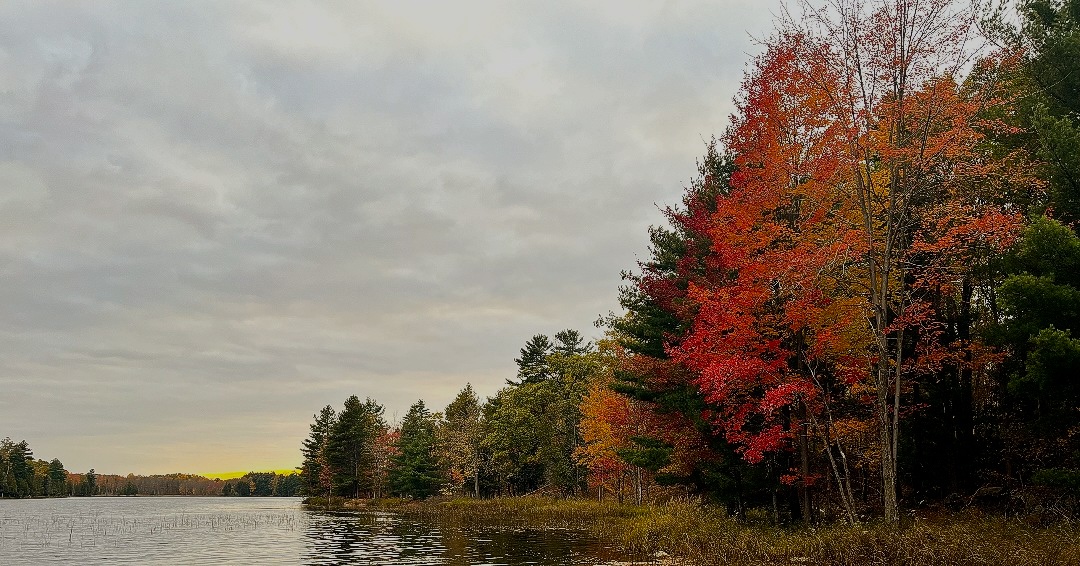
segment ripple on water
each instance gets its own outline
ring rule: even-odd
[[[332,565],[342,564],[490,566],[630,564],[618,552],[577,531],[494,528],[445,528],[409,521],[388,513],[343,514],[303,510],[296,498],[219,498],[171,497],[104,498],[99,497],[38,500],[0,500],[0,561],[5,565],[74,564],[245,564],[278,565],[307,564]]]

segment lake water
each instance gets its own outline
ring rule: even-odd
[[[619,563],[619,552],[582,533],[562,530],[526,530],[477,526],[449,527],[414,522],[390,513],[349,514],[304,510],[296,498],[157,497],[0,500],[0,565],[91,564],[292,565],[296,564],[445,565],[590,565]]]

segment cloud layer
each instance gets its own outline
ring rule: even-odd
[[[529,335],[572,327],[593,335],[592,320],[616,306],[619,272],[647,252],[646,226],[662,221],[656,206],[675,202],[709,136],[723,131],[746,59],[770,28],[770,7],[754,2],[349,2],[316,4],[251,2],[0,3],[0,216],[0,434],[28,440],[40,457],[60,457],[70,469],[144,473],[286,467],[294,465],[312,413],[351,394],[374,397],[399,417],[417,397],[442,407],[467,381],[488,396],[514,371],[513,359]]]

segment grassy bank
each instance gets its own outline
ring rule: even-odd
[[[377,506],[367,502],[348,502],[348,508],[387,508],[421,520],[469,524],[479,523],[523,527],[584,529],[633,553],[652,556],[659,550],[682,559],[686,564],[723,565],[799,564],[860,566],[871,564],[921,565],[1080,565],[1080,525],[1066,523],[1043,528],[980,513],[917,515],[907,520],[900,530],[873,523],[854,526],[836,524],[806,528],[785,528],[739,523],[720,510],[681,500],[658,506],[635,506],[589,501],[528,497],[480,500],[468,499],[439,499],[420,502],[382,501]]]

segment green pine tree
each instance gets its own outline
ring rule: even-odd
[[[303,462],[301,468],[301,474],[303,482],[303,489],[306,494],[317,495],[321,493],[320,486],[320,474],[321,470],[320,457],[329,434],[336,422],[336,413],[332,406],[328,405],[321,410],[319,414],[314,416],[314,421],[310,426],[310,432],[308,438],[303,441],[302,448]]]
[[[421,400],[413,404],[402,422],[398,444],[398,453],[393,458],[390,473],[390,482],[392,490],[400,496],[421,499],[437,494],[444,482],[435,452],[435,420]]]

